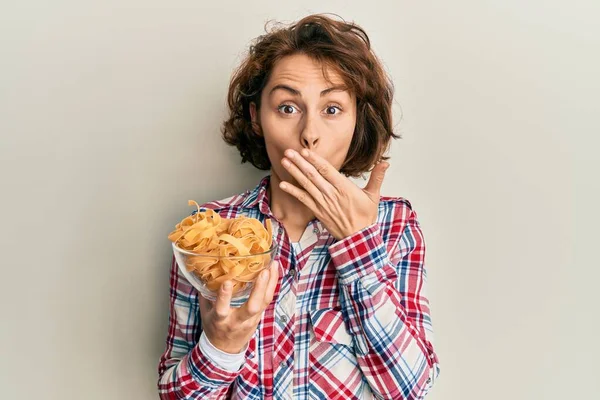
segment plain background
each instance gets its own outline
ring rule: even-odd
[[[429,400],[592,399],[600,398],[599,359],[597,221],[598,186],[600,31],[597,1],[410,1],[330,2],[236,1],[38,1],[4,2],[0,16],[0,130],[2,238],[0,396],[4,399],[156,399],[156,367],[167,332],[170,249],[167,235],[191,209],[186,202],[220,199],[252,187],[267,173],[241,163],[237,151],[221,142],[219,130],[230,76],[253,38],[263,33],[268,19],[289,23],[313,12],[333,12],[364,27],[396,85],[394,112],[397,132],[404,138],[394,142],[383,194],[409,198],[417,212],[426,238],[430,300],[442,372]]]

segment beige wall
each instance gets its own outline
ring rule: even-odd
[[[315,1],[293,2],[273,1],[110,1],[99,2],[35,1],[4,2],[0,16],[0,152],[2,240],[0,395],[3,399],[155,399],[156,363],[163,349],[167,326],[169,245],[166,235],[189,210],[186,200],[208,201],[251,188],[264,173],[240,164],[238,154],[220,141],[219,133],[229,76],[250,39],[260,34],[268,17],[288,22],[312,12],[335,12],[364,26],[396,84],[396,124],[404,139],[395,142],[383,193],[407,197],[417,210],[426,238],[432,312],[442,372],[430,400],[595,399],[600,398],[599,357],[597,224],[598,184],[600,33],[597,1],[389,1],[369,2]]]

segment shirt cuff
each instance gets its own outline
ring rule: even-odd
[[[388,261],[388,256],[386,250],[386,246],[380,234],[380,224],[376,222],[351,235],[336,242],[329,246],[328,250],[330,254],[332,261],[338,273],[338,280],[344,284],[350,284],[359,279],[374,272]]]
[[[199,340],[199,344],[202,351],[214,364],[228,371],[235,372],[239,370],[245,361],[245,354],[249,344],[239,353],[227,353],[215,347],[207,338],[203,330]]]

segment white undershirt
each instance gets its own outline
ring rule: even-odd
[[[212,361],[216,365],[226,370],[233,372],[238,371],[245,362],[245,353],[248,347],[248,343],[246,346],[240,353],[228,353],[216,348],[206,337],[204,330],[201,334],[199,341],[200,347],[204,355]]]

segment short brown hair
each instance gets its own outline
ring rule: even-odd
[[[338,73],[355,96],[357,115],[356,126],[346,159],[339,171],[345,175],[357,177],[370,170],[378,161],[390,159],[385,154],[389,147],[391,138],[399,139],[401,135],[394,134],[392,124],[392,103],[394,87],[376,55],[372,52],[369,38],[364,30],[356,24],[332,19],[322,14],[316,14],[305,17],[288,27],[278,28],[268,31],[265,24],[266,34],[257,37],[250,46],[248,54],[232,75],[228,94],[229,118],[223,123],[222,130],[223,139],[231,146],[236,146],[242,157],[242,163],[249,161],[258,169],[269,170],[271,165],[266,149],[264,137],[258,133],[261,129],[259,124],[252,124],[249,107],[253,101],[260,110],[260,98],[275,63],[283,57],[295,54],[304,54],[321,63],[326,80],[326,66],[330,67]]]

